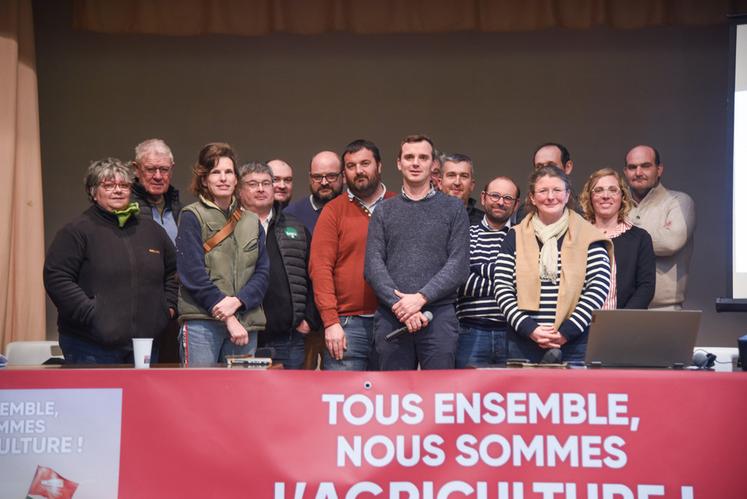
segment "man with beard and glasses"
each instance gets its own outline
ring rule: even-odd
[[[379,305],[375,295],[363,277],[366,241],[370,216],[384,198],[393,197],[393,193],[387,191],[381,180],[381,159],[378,147],[368,140],[360,139],[348,144],[342,154],[344,174],[347,186],[347,195],[342,195],[329,202],[319,217],[311,246],[310,271],[317,307],[321,315],[325,333],[325,346],[323,368],[327,370],[374,370],[378,367],[374,359],[373,338],[373,315]]]
[[[305,198],[291,203],[286,209],[288,213],[300,219],[312,235],[319,215],[324,205],[336,197],[342,192],[343,182],[341,161],[336,153],[329,151],[323,151],[316,154],[311,160],[309,174],[310,183],[309,185],[311,194]]]
[[[458,290],[457,313],[460,328],[455,364],[457,368],[471,367],[480,367],[505,364],[507,356],[506,322],[497,304],[490,270],[486,271],[484,277],[481,273],[482,265],[490,268],[497,259],[503,241],[511,226],[510,219],[517,209],[520,191],[513,180],[504,176],[498,176],[486,185],[481,194],[481,202],[485,211],[483,219],[470,227],[470,275],[466,283]]]
[[[266,164],[272,169],[273,183],[274,201],[278,201],[280,210],[286,208],[291,201],[293,189],[293,171],[291,165],[280,159],[273,159]]]
[[[694,201],[687,193],[666,189],[661,183],[664,166],[656,149],[648,145],[638,145],[630,150],[626,156],[624,172],[632,194],[634,206],[629,215],[631,223],[646,230],[651,236],[656,257],[656,280],[654,299],[650,302],[649,309],[681,309],[685,298],[688,273],[693,249],[693,235],[696,221]]]
[[[448,195],[458,198],[464,203],[469,219],[471,225],[479,223],[483,218],[484,212],[476,207],[476,200],[471,197],[475,184],[474,175],[474,166],[471,158],[463,153],[445,154],[442,159],[442,169],[440,175],[439,187],[442,192]]]
[[[343,186],[342,164],[338,155],[330,151],[323,151],[318,153],[311,159],[309,171],[309,184],[311,195],[290,204],[284,211],[300,220],[313,236],[315,226],[323,207],[341,193]],[[305,336],[305,346],[306,352],[305,369],[315,369],[323,359],[324,341],[320,330],[315,330]]]
[[[458,330],[458,322],[455,311],[456,291],[467,279],[469,272],[469,221],[462,202],[435,189],[430,182],[433,159],[433,142],[426,135],[409,135],[401,141],[396,165],[404,180],[401,193],[383,202],[374,212],[369,226],[364,272],[380,303],[374,318],[374,342],[381,370],[414,370],[419,366],[423,369],[449,369],[454,367]],[[408,332],[387,342],[386,335],[404,326]]]

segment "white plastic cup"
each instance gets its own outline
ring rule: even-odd
[[[149,368],[150,366],[153,338],[132,338],[133,346],[135,368]]]

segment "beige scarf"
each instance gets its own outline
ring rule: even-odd
[[[539,275],[541,280],[549,280],[555,285],[558,281],[559,276],[558,265],[558,239],[567,231],[569,218],[567,209],[565,209],[560,219],[550,225],[546,225],[540,220],[538,216],[534,216],[531,220],[535,235],[543,245],[540,252],[539,267]]]
[[[588,247],[592,242],[603,241],[611,261],[613,257],[612,244],[603,234],[575,212],[566,210],[568,217],[568,225],[561,249],[562,270],[559,277],[559,293],[554,324],[558,328],[563,320],[567,319],[573,311],[579,299],[585,279]],[[517,226],[513,229],[516,233],[515,263],[517,304],[521,311],[539,311],[541,285],[538,264],[540,257],[539,246],[533,225],[534,214],[530,214]],[[557,243],[545,243],[544,246],[553,246],[557,247]]]

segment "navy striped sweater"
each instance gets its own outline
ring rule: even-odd
[[[554,284],[550,281],[541,281],[540,296],[540,311],[526,311],[518,309],[516,293],[515,256],[515,232],[511,231],[504,239],[501,252],[493,268],[495,297],[500,308],[512,329],[522,336],[528,337],[539,324],[550,324],[554,322],[558,296],[559,281]],[[588,250],[585,279],[579,300],[570,317],[561,323],[558,331],[570,341],[577,339],[588,330],[592,311],[601,308],[609,292],[611,274],[609,257],[603,243],[597,242],[590,245]],[[558,271],[562,269],[560,248],[563,240],[562,236],[558,242]]]
[[[491,230],[483,221],[470,227],[470,274],[466,283],[459,288],[456,309],[460,323],[467,325],[471,324],[481,327],[493,327],[505,325],[505,319],[496,301],[492,277],[484,277],[477,269],[496,262],[504,239],[510,228],[506,226],[500,230]]]

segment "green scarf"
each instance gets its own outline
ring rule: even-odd
[[[119,226],[121,229],[132,215],[137,215],[140,211],[139,204],[136,202],[131,202],[128,207],[122,210],[113,210],[112,213],[117,216]]]

